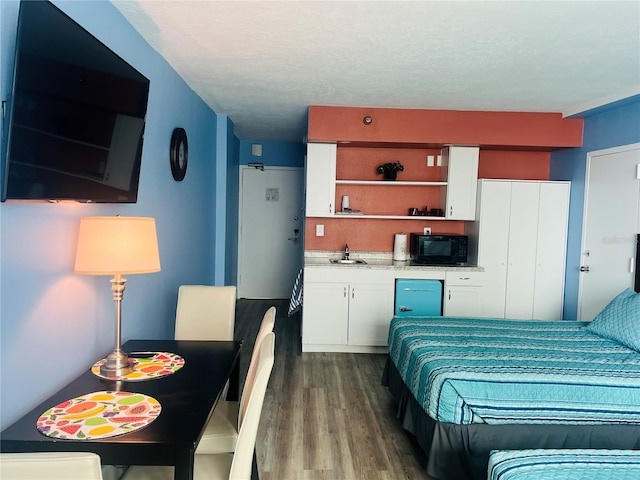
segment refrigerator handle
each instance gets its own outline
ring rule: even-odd
[[[403,306],[402,306],[398,309],[402,312],[408,312],[413,311],[413,309]]]

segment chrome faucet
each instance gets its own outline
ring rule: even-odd
[[[350,252],[348,244],[345,244],[344,251],[344,259],[347,260],[349,259],[349,256]]]

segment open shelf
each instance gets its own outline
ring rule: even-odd
[[[410,220],[445,220],[445,217],[441,216],[434,216],[416,215],[412,216],[392,215],[370,215],[342,214],[338,212],[333,215],[327,215],[323,217],[330,218],[338,218],[361,219],[387,219]]]
[[[406,186],[447,186],[447,182],[437,181],[429,181],[425,182],[421,181],[375,181],[347,180],[336,180],[335,184],[362,185],[389,186],[405,187]]]

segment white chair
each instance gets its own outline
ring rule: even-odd
[[[219,401],[209,421],[196,450],[196,454],[212,454],[234,452],[238,434],[238,428],[242,423],[243,419],[241,413],[245,411],[247,402],[249,398],[248,394],[254,381],[258,364],[258,355],[262,343],[267,334],[272,332],[275,324],[276,308],[272,306],[264,314],[259,331],[256,338],[240,401]]]
[[[0,479],[5,480],[34,480],[38,479],[55,480],[103,480],[100,458],[97,454],[86,452],[35,452],[33,453],[0,453]]]
[[[236,286],[186,285],[180,285],[178,292],[178,299],[176,313],[174,339],[179,340],[234,340],[236,293]]]
[[[251,474],[258,428],[267,386],[274,363],[274,356],[275,334],[271,332],[264,337],[258,356],[258,365],[254,382],[251,389],[248,393],[249,397],[238,436],[235,452],[220,454],[196,454],[194,466],[194,480],[246,480],[251,479]],[[173,468],[160,466],[131,466],[121,480],[173,480]]]

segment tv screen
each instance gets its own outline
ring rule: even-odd
[[[136,203],[149,84],[149,80],[51,3],[47,1],[21,1],[16,46],[16,58],[7,137],[2,200],[72,200],[85,202]]]

